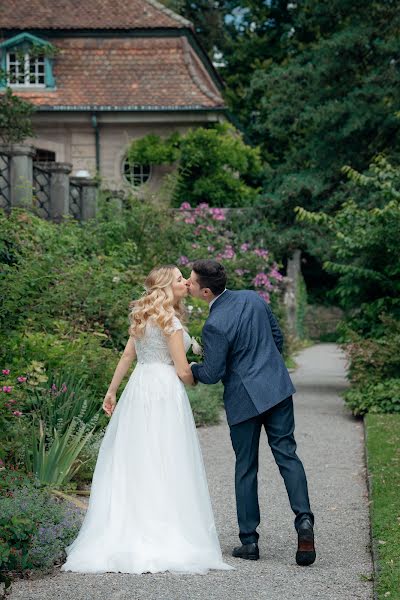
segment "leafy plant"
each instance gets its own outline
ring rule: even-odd
[[[68,482],[79,469],[82,463],[77,460],[81,451],[92,435],[94,429],[87,430],[90,425],[83,423],[78,419],[74,418],[66,429],[64,433],[60,433],[54,428],[51,435],[46,429],[43,421],[39,420],[39,426],[31,425],[31,447],[25,446],[25,465],[28,472],[32,472],[41,483],[56,487]]]
[[[0,138],[4,144],[18,143],[23,142],[26,138],[35,136],[32,125],[32,116],[35,110],[34,105],[15,95],[11,88],[7,87],[4,93],[0,94]]]

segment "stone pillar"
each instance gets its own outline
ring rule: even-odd
[[[50,218],[55,221],[60,221],[65,217],[69,215],[69,175],[72,169],[72,165],[69,163],[53,162],[55,163],[46,163],[46,169],[51,173],[50,188]]]
[[[6,153],[10,155],[10,207],[20,207],[33,208],[33,176],[32,161],[36,151],[34,147],[30,145],[18,144],[12,144],[7,146],[2,146],[3,151],[8,148]]]
[[[288,260],[286,277],[284,280],[285,285],[284,300],[286,311],[288,328],[291,335],[297,337],[297,294],[299,279],[300,274],[301,275],[301,250],[294,250],[292,257]]]
[[[70,178],[70,182],[81,187],[81,196],[80,217],[82,221],[85,221],[96,217],[97,209],[97,190],[98,182],[92,179],[85,177],[75,177]]]

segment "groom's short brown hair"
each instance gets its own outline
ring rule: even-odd
[[[195,260],[192,266],[192,270],[196,273],[200,288],[209,288],[214,295],[219,295],[225,290],[226,286],[227,278],[225,270],[222,264],[214,260],[206,259]]]

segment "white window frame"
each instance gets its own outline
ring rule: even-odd
[[[46,88],[46,73],[45,56],[40,56],[34,57],[30,56],[29,52],[24,52],[23,57],[19,55],[17,50],[8,51],[6,55],[6,63],[7,83],[12,89],[39,88]],[[16,79],[23,75],[24,79],[24,83],[11,83],[10,73],[11,63],[15,68]],[[39,75],[39,65],[43,64],[43,73],[44,83],[38,83]],[[31,83],[31,65],[34,60],[35,74],[35,81]],[[10,58],[11,54],[14,54],[16,58],[15,61],[11,61]],[[22,61],[23,59],[23,66],[24,70],[21,74],[20,71]]]
[[[122,176],[125,184],[130,186],[134,189],[138,189],[144,185],[148,184],[152,176],[153,169],[151,164],[145,165],[140,164],[136,163],[132,166],[139,167],[140,171],[139,175],[142,180],[143,178],[143,168],[144,166],[148,168],[149,172],[146,180],[136,185],[132,182],[128,180],[125,171],[125,165],[129,158],[125,155],[123,159],[122,166]]]

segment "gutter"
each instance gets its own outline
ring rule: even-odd
[[[94,112],[91,116],[91,123],[94,130],[95,136],[95,150],[96,168],[96,172],[99,176],[100,172],[100,135],[98,123],[97,116]]]

